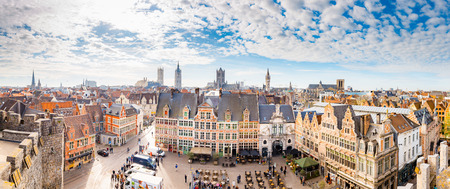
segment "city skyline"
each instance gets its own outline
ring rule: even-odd
[[[31,84],[31,75],[34,68],[36,79],[40,79],[43,86],[74,86],[82,83],[83,78],[97,81],[98,85],[131,85],[144,77],[157,81],[157,67],[165,67],[164,79],[165,85],[172,85],[177,62],[183,72],[182,79],[183,87],[202,87],[215,79],[215,70],[221,67],[226,70],[226,82],[244,81],[245,85],[263,87],[266,68],[270,69],[272,87],[288,87],[290,81],[295,88],[305,88],[311,83],[335,83],[336,79],[345,79],[347,86],[362,90],[398,88],[406,90],[450,90],[450,45],[448,12],[450,5],[448,1],[351,1],[306,1],[262,1],[205,2],[199,3],[188,1],[176,2],[166,1],[147,3],[143,2],[87,1],[68,2],[48,1],[44,2],[32,1],[4,2],[0,8],[0,65],[0,86],[25,86]]]

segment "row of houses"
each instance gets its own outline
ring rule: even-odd
[[[205,98],[199,99],[198,94],[188,93],[160,93],[155,120],[156,144],[170,151],[187,153],[192,147],[210,147],[214,153],[222,154],[224,148],[231,148],[232,153],[236,154],[241,150],[257,150],[264,156],[272,156],[294,148],[299,149],[304,155],[313,157],[320,162],[321,173],[329,176],[339,182],[341,186],[348,188],[394,188],[407,182],[413,174],[417,158],[421,155],[425,157],[437,153],[440,128],[440,120],[425,108],[414,111],[409,109],[359,106],[341,104],[319,103],[314,107],[303,111],[295,111],[290,105],[259,104],[257,95],[243,94],[222,94],[216,99]]]

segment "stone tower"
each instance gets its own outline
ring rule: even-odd
[[[41,87],[41,83],[39,78],[38,80],[38,84],[37,89],[43,89]]]
[[[36,122],[40,125],[41,132],[40,133],[43,141],[42,152],[42,171],[43,183],[43,188],[62,188],[63,184],[64,148],[64,119],[61,117],[57,117],[57,114],[50,114],[48,119],[41,119]]]
[[[175,88],[180,89],[181,89],[182,84],[181,77],[181,69],[179,67],[179,63],[178,61],[177,68],[175,71]]]
[[[266,91],[270,91],[270,78],[269,69],[267,69],[267,73],[265,77],[266,89]]]
[[[225,83],[225,69],[224,71],[221,67],[219,70],[216,70],[216,88],[223,88],[223,87]]]
[[[344,85],[344,79],[337,79],[336,82],[337,90],[342,90],[340,91],[344,90],[345,86]]]
[[[31,89],[35,89],[36,86],[35,81],[34,71],[33,69],[32,76],[32,82],[30,87]]]
[[[159,67],[157,71],[157,81],[160,85],[164,85],[164,69],[163,67]]]

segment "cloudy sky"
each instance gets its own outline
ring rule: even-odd
[[[47,0],[0,0],[0,86],[25,86],[31,84],[31,75],[33,68],[38,79],[49,86],[71,86],[82,83],[84,77],[101,85],[132,84],[145,77],[156,81],[156,67],[163,66],[165,70],[165,85],[173,85],[175,68],[178,61],[183,72],[183,86],[204,86],[215,79],[215,70],[222,66],[226,71],[226,80],[230,83],[243,80],[246,85],[262,86],[267,67],[272,75],[272,86],[287,87],[291,81],[294,87],[305,88],[310,83],[334,83],[338,77],[346,80],[346,86],[351,86],[355,89],[398,88],[411,90],[422,89],[450,90],[450,2],[443,0],[367,0],[363,1],[293,0],[276,0],[188,1],[152,0],[140,1],[118,0],[79,0],[75,1]]]

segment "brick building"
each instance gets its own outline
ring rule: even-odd
[[[65,170],[70,170],[76,166],[91,162],[95,156],[95,138],[96,134],[94,129],[93,122],[89,114],[82,115],[72,116],[65,117],[65,147]]]
[[[106,108],[104,127],[104,133],[101,134],[100,139],[102,144],[121,145],[126,143],[131,139],[137,135],[138,131],[138,118],[139,110],[132,105],[128,104],[112,104],[107,110]]]

